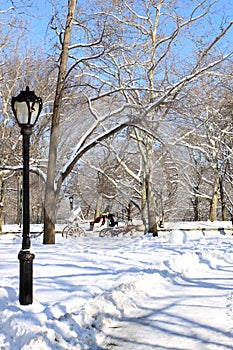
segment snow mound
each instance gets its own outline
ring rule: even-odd
[[[181,245],[187,242],[187,233],[183,230],[177,229],[172,231],[171,232],[169,238],[169,242],[172,244]]]

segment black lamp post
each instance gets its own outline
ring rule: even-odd
[[[73,209],[73,198],[74,200],[73,196],[71,196],[69,197],[70,207],[71,212]]]
[[[33,265],[34,254],[30,253],[30,218],[29,195],[29,158],[30,136],[32,133],[32,129],[38,118],[42,108],[42,99],[36,96],[33,91],[30,91],[28,85],[25,91],[21,91],[17,97],[12,97],[11,104],[13,113],[21,129],[21,133],[23,138],[23,223],[22,246],[21,250],[18,255],[18,258],[20,262],[20,270],[19,301],[21,305],[28,305],[33,303],[33,289],[32,285]]]

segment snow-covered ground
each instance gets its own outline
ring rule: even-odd
[[[140,350],[156,349],[163,350],[214,350],[233,349],[233,237],[230,233],[224,234],[224,230],[204,232],[192,230],[187,232],[183,230],[173,230],[170,234],[164,233],[154,239],[151,235],[144,236],[138,233],[134,236],[112,237],[101,238],[90,232],[86,238],[66,239],[57,234],[56,245],[42,245],[42,236],[32,239],[32,250],[35,254],[33,268],[34,300],[32,305],[22,306],[18,303],[19,264],[17,256],[21,246],[21,236],[13,234],[0,235],[1,272],[0,287],[0,350],[105,350],[109,349]]]

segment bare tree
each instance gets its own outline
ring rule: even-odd
[[[154,1],[147,0],[140,5],[136,2],[123,1],[119,3],[106,2],[97,6],[93,12],[85,12],[81,5],[76,9],[76,1],[68,1],[66,23],[63,29],[62,22],[57,20],[58,12],[54,14],[51,25],[58,35],[60,47],[57,85],[52,112],[52,121],[45,201],[45,228],[44,243],[54,244],[55,240],[55,224],[58,199],[64,180],[69,176],[78,160],[91,149],[115,133],[119,132],[130,125],[141,130],[139,134],[146,146],[141,152],[145,160],[143,184],[148,213],[149,231],[156,235],[157,231],[155,216],[156,212],[153,186],[154,154],[154,139],[161,139],[160,134],[171,113],[175,114],[174,101],[188,93],[189,84],[229,57],[231,53],[216,56],[211,58],[210,54],[231,27],[231,22],[215,36],[209,34],[207,41],[203,42],[197,55],[191,54],[192,60],[184,67],[180,67],[182,38],[188,34],[192,48],[196,50],[200,34],[194,32],[197,24],[203,23],[213,4],[209,1],[199,2],[193,7],[189,6],[183,17],[179,13],[179,8],[175,8],[173,2],[165,3],[161,0],[155,5]],[[75,105],[77,101],[81,102],[80,106],[88,105],[88,112],[85,132],[75,146],[73,142],[66,159],[58,159],[60,149],[61,129],[69,119],[67,113],[78,116],[80,112]],[[57,163],[63,161],[63,167]],[[73,103],[66,103],[73,100]]]
[[[189,101],[189,107],[186,106],[185,116],[187,121],[188,115],[190,112],[190,132],[186,131],[186,135],[181,139],[181,144],[189,148],[194,171],[196,173],[190,181],[190,185],[193,195],[193,202],[195,213],[195,218],[199,218],[198,207],[204,199],[206,204],[208,203],[207,207],[210,213],[205,215],[212,221],[217,220],[219,207],[219,194],[221,194],[221,201],[223,206],[225,206],[225,198],[224,183],[228,172],[228,168],[232,162],[233,153],[232,152],[232,123],[231,102],[226,93],[226,86],[229,84],[223,84],[223,76],[220,72],[212,71],[209,76],[202,79],[195,87],[192,92],[193,96],[193,102]],[[222,217],[226,219],[226,212]]]

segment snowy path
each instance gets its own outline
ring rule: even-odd
[[[130,309],[122,319],[104,330],[108,337],[104,348],[111,349],[143,350],[156,349],[161,350],[165,349],[182,350],[220,350],[233,349],[233,263],[232,252],[227,253],[224,246],[217,251],[213,247],[208,252],[196,250],[192,251],[187,246],[181,255],[176,255],[168,260],[163,261],[165,269],[161,269],[160,276],[164,276],[167,283],[164,286],[164,281],[160,284],[158,279],[159,288],[151,288],[148,296],[140,298],[134,310]],[[154,279],[158,278],[156,274],[151,274],[151,285]],[[160,252],[163,257],[164,252]]]
[[[232,297],[226,290],[217,290],[211,287],[211,294],[208,286],[202,286],[193,287],[188,284],[184,286],[175,285],[166,290],[159,291],[157,295],[144,301],[142,305],[137,305],[141,312],[132,313],[126,317],[120,322],[115,324],[107,330],[108,338],[105,344],[107,349],[114,349],[143,350],[156,349],[160,350],[164,349],[183,350],[220,350],[233,349],[233,324],[226,312],[228,304],[230,314],[230,302],[227,301]],[[203,285],[205,281],[197,281]]]

